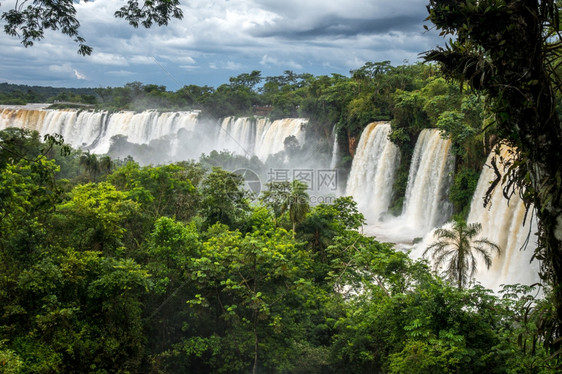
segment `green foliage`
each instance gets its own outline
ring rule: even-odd
[[[440,228],[435,230],[436,241],[426,248],[423,255],[432,252],[431,257],[436,272],[442,269],[445,278],[456,284],[459,289],[465,287],[471,282],[476,271],[476,256],[481,257],[484,261],[485,265],[489,269],[491,265],[493,252],[501,253],[501,249],[497,245],[484,238],[477,238],[482,228],[481,224],[477,223],[472,223],[468,224],[462,219],[458,218],[454,220],[451,228]]]
[[[469,169],[465,169],[456,173],[454,180],[449,192],[449,198],[453,205],[455,214],[457,214],[466,219],[469,213],[470,206],[478,183],[479,173]]]
[[[559,108],[557,104],[562,93],[562,84],[559,64],[562,53],[562,41],[560,33],[560,2],[553,0],[530,2],[525,1],[491,2],[430,0],[428,7],[429,19],[443,35],[451,35],[454,39],[444,48],[437,48],[425,54],[426,60],[438,62],[445,75],[464,83],[474,90],[486,94],[489,108],[494,115],[498,139],[517,149],[508,162],[508,173],[503,179],[505,196],[518,192],[528,207],[532,204],[538,217],[540,238],[535,257],[542,260],[542,278],[555,288],[558,325],[556,336],[562,335],[562,288],[560,288],[562,268],[560,225],[562,214],[561,174],[559,166],[562,162],[560,147],[562,136]],[[561,351],[561,344],[549,338],[548,342],[559,355]]]
[[[85,40],[79,33],[80,22],[76,17],[76,11],[73,1],[68,0],[53,2],[37,2],[24,6],[15,6],[11,9],[2,13],[1,18],[6,24],[3,29],[5,33],[19,38],[25,47],[31,46],[36,42],[44,38],[45,31],[50,30],[58,31],[72,38],[79,46],[77,52],[82,55],[90,55],[93,49],[85,44]],[[137,1],[130,0],[115,13],[116,17],[125,19],[135,28],[141,25],[149,29],[154,23],[159,26],[166,25],[171,18],[181,19],[183,15],[178,0],[168,0],[144,1],[140,7]]]
[[[58,242],[64,245],[77,245],[77,249],[92,249],[101,251],[109,254],[113,254],[121,250],[126,229],[126,221],[138,214],[139,205],[128,197],[125,193],[118,191],[110,183],[104,182],[97,184],[89,184],[78,186],[71,192],[70,200],[59,206],[53,217],[56,225],[61,227],[57,232]],[[69,220],[74,225],[68,225]]]
[[[246,193],[242,188],[243,181],[241,176],[221,169],[214,166],[212,170],[201,183],[201,192],[203,197],[201,203],[201,213],[208,228],[216,223],[222,223],[235,227],[243,222],[249,210],[249,205]]]
[[[260,199],[262,205],[251,206],[240,176],[221,169],[241,165],[260,171],[261,163],[218,152],[202,157],[201,161],[142,167],[132,161],[113,166],[110,159],[78,152],[64,152],[59,139],[54,138],[50,147],[41,143],[37,133],[11,129],[0,134],[0,369],[5,372],[61,373],[156,372],[164,373],[213,372],[346,373],[350,372],[489,373],[555,372],[560,363],[539,344],[556,334],[556,317],[551,290],[544,289],[544,299],[532,298],[533,289],[510,285],[500,297],[480,287],[454,287],[430,272],[427,263],[413,261],[405,253],[358,232],[365,221],[351,197],[339,197],[331,204],[309,205],[305,184],[271,183]],[[451,196],[457,210],[467,209],[483,156],[487,151],[481,98],[465,94],[436,75],[432,66],[391,67],[388,62],[370,63],[352,73],[352,77],[298,75],[288,71],[278,77],[268,77],[260,89],[261,73],[239,74],[217,93],[209,87],[187,86],[174,95],[161,86],[132,83],[123,88],[98,90],[107,103],[141,108],[153,97],[173,107],[183,100],[191,107],[219,107],[233,97],[232,109],[249,114],[255,105],[273,105],[273,115],[311,115],[311,134],[331,135],[334,123],[343,146],[359,135],[367,120],[394,118],[392,137],[404,152],[411,151],[419,130],[436,125],[453,140],[458,163]],[[409,164],[403,163],[400,179],[404,189]],[[286,145],[298,154],[300,148],[290,138]],[[58,167],[66,174],[73,182],[61,180]],[[471,227],[462,228],[466,240]]]
[[[210,240],[204,243],[200,258],[191,261],[189,267],[196,294],[188,302],[201,324],[214,321],[215,327],[200,338],[186,340],[182,349],[189,355],[208,358],[204,363],[209,371],[224,372],[248,371],[251,367],[258,368],[284,370],[292,367],[292,356],[297,352],[290,346],[302,334],[297,323],[302,308],[297,304],[313,302],[314,297],[310,292],[311,285],[307,279],[311,264],[311,260],[307,253],[295,246],[290,235],[283,229],[262,232],[258,230],[244,235],[239,232],[228,231],[226,227],[218,225],[210,228]]]

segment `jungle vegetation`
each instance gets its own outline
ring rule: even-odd
[[[543,298],[536,299],[537,288],[512,284],[496,295],[474,283],[459,285],[437,277],[424,262],[410,260],[407,254],[356,231],[365,222],[351,197],[341,197],[328,204],[309,205],[299,184],[270,187],[264,199],[251,201],[239,176],[203,161],[140,167],[133,159],[113,163],[65,146],[58,136],[42,140],[36,132],[18,129],[0,131],[0,368],[7,373],[180,373],[191,372],[260,373],[445,373],[449,372],[538,373],[554,372],[559,363],[544,346],[543,318],[554,313],[547,287]]]

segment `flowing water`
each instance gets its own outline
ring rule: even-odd
[[[495,174],[490,164],[496,152],[491,152],[483,168],[472,200],[467,223],[481,223],[482,231],[476,239],[486,239],[499,246],[501,252],[492,254],[492,266],[488,269],[481,258],[477,257],[477,271],[474,278],[485,287],[496,291],[500,290],[502,284],[512,284],[517,283],[529,285],[539,282],[539,264],[536,260],[531,262],[532,255],[537,245],[537,222],[531,208],[527,214],[523,202],[516,194],[512,196],[509,202],[503,195],[501,185],[497,186],[492,193],[490,202],[484,208],[483,199],[491,183],[495,178]],[[425,236],[422,242],[415,246],[411,253],[412,258],[420,258],[427,247],[431,245],[437,239],[432,231]],[[510,150],[506,147],[502,147],[500,154],[505,157]],[[450,229],[453,224],[447,223],[442,228]]]
[[[199,122],[199,112],[160,112],[154,111],[114,113],[70,110],[46,110],[39,107],[0,107],[0,128],[17,127],[37,130],[41,135],[57,133],[62,135],[67,143],[99,154],[108,153],[114,136],[126,137],[129,143],[146,144],[159,139],[169,139],[171,158],[178,160],[187,155],[196,155],[216,149],[247,156],[257,155],[262,161],[284,149],[286,137],[293,136],[300,145],[304,144],[306,119],[294,118],[271,121],[264,118],[245,118],[227,117],[217,124]],[[363,228],[366,234],[376,236],[379,240],[394,242],[400,248],[412,248],[412,240],[421,236],[425,239],[410,252],[413,257],[420,257],[426,247],[434,240],[431,230],[440,226],[450,218],[452,206],[447,197],[454,169],[454,158],[450,151],[452,142],[441,137],[437,129],[424,129],[420,134],[413,153],[402,214],[396,218],[387,213],[391,199],[396,169],[400,161],[399,149],[387,139],[391,128],[388,123],[376,122],[367,126],[360,137],[346,187],[346,194],[354,197],[369,223]],[[490,206],[483,208],[482,198],[494,175],[489,166],[484,166],[471,206],[468,221],[482,223],[482,236],[498,244],[503,252],[494,258],[492,268],[488,271],[480,263],[477,279],[485,286],[497,290],[500,284],[517,282],[530,284],[538,280],[538,266],[536,262],[529,264],[536,241],[536,219],[529,213],[524,226],[525,208],[521,200],[515,195],[508,204],[499,187],[493,192]],[[335,167],[339,156],[337,152],[337,138],[334,133],[334,142],[331,169]],[[525,251],[520,250],[528,239],[529,243]],[[190,154],[186,148],[194,148]]]
[[[388,123],[375,122],[368,125],[363,132],[358,144],[347,184],[346,194],[352,196],[358,202],[358,206],[369,222],[377,222],[382,214],[388,210],[392,194],[392,189],[396,168],[399,163],[399,149],[388,138],[391,129]]]
[[[213,150],[225,150],[250,157],[255,154],[264,161],[270,156],[284,149],[284,139],[289,136],[294,136],[300,145],[304,145],[306,120],[301,118],[276,120],[272,122],[265,118],[229,117],[222,120],[220,125],[199,122],[199,111],[179,112],[161,112],[150,110],[139,112],[124,111],[115,113],[69,110],[54,110],[5,107],[0,109],[0,129],[11,127],[27,128],[38,131],[41,136],[56,133],[62,135],[66,142],[74,147],[84,149],[99,154],[106,154],[110,149],[113,137],[118,136],[126,137],[127,142],[137,144],[148,144],[153,140],[166,139],[171,141],[170,158],[179,159],[181,145],[173,141],[180,132],[218,134],[214,136],[206,137],[204,145],[200,144],[192,145],[200,153],[190,152],[195,158],[202,152],[209,152]]]
[[[363,211],[370,219],[364,229],[365,233],[376,237],[380,240],[398,243],[402,247],[411,244],[414,239],[422,237],[433,228],[447,220],[452,212],[452,206],[447,197],[452,178],[452,173],[454,169],[454,159],[450,153],[451,144],[450,140],[442,138],[438,130],[434,129],[424,129],[420,134],[416,143],[410,168],[406,193],[402,214],[397,217],[382,215],[376,210],[374,216],[367,211]],[[365,163],[361,162],[356,165],[354,160],[350,176],[356,172],[362,175],[368,175],[369,171],[379,159],[377,147],[367,147],[365,151],[371,156],[371,161]],[[372,207],[383,202],[388,207],[389,195],[385,188],[384,193],[372,191],[367,197]],[[353,195],[355,189],[350,187],[358,183],[350,178],[352,185],[348,184],[348,193],[355,197],[359,202],[359,207],[366,198],[361,194]],[[364,184],[371,184],[373,180],[369,178],[360,182]],[[385,180],[386,188],[392,188],[391,182]],[[386,167],[396,167],[397,162]],[[383,173],[390,174],[386,168]],[[384,162],[382,166],[388,165]]]

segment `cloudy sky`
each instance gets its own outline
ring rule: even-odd
[[[189,84],[217,86],[228,82],[228,78],[260,69],[262,76],[280,75],[286,70],[317,75],[337,73],[349,76],[349,71],[362,66],[365,62],[390,60],[393,65],[417,62],[418,54],[444,42],[435,31],[427,32],[422,25],[427,15],[426,8],[427,0],[182,0],[184,20],[174,20],[166,27],[154,27],[150,29],[133,29],[123,20],[114,18],[113,14],[122,3],[118,0],[94,0],[77,4],[78,18],[81,23],[81,34],[94,49],[91,56],[84,57],[76,54],[77,46],[69,37],[56,33],[47,33],[46,38],[29,48],[23,48],[18,39],[0,33],[0,82],[71,87],[94,87],[121,86],[128,82],[139,81],[146,84],[160,84],[172,91]],[[0,11],[6,11],[13,5],[14,1],[1,1]]]

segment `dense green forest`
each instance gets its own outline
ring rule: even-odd
[[[78,102],[79,103],[92,104],[96,102],[94,89],[88,88],[75,88],[55,87],[33,86],[21,85],[4,83],[0,83],[0,105],[24,105],[28,103],[52,103],[56,101]]]
[[[202,110],[202,117],[215,120],[228,116],[267,116],[273,119],[295,117],[308,118],[307,139],[310,147],[317,147],[320,152],[331,152],[331,136],[335,125],[342,156],[337,166],[342,172],[342,180],[351,166],[352,157],[362,131],[372,121],[391,121],[393,128],[391,139],[401,148],[402,160],[394,188],[392,211],[397,214],[401,211],[411,157],[418,134],[423,128],[436,127],[441,128],[444,137],[451,137],[457,160],[455,178],[450,197],[457,213],[466,216],[482,165],[493,145],[489,140],[494,131],[493,124],[486,111],[483,98],[461,88],[457,83],[445,80],[435,66],[421,64],[392,66],[389,61],[367,63],[347,76],[334,74],[330,76],[316,76],[285,71],[282,76],[262,77],[259,71],[241,74],[216,88],[206,86],[186,85],[175,92],[167,91],[165,86],[132,82],[122,87],[94,88],[95,94],[79,95],[71,91],[59,93],[55,98],[67,102],[53,107],[65,107],[70,102],[93,104],[99,110]]]
[[[373,120],[392,121],[391,140],[400,146],[402,160],[394,188],[393,212],[400,212],[413,145],[422,128],[436,127],[452,140],[457,165],[450,197],[457,215],[453,230],[473,232],[463,221],[484,157],[501,141],[517,149],[505,163],[507,175],[498,174],[491,187],[502,188],[506,198],[518,193],[539,219],[539,245],[534,255],[542,262],[543,288],[509,285],[497,294],[463,281],[463,270],[439,276],[424,262],[411,260],[406,254],[359,232],[364,219],[351,198],[342,196],[330,204],[310,205],[305,189],[299,182],[274,184],[257,200],[243,189],[240,177],[219,167],[233,161],[230,155],[216,154],[170,165],[141,166],[131,158],[121,162],[71,149],[56,134],[41,140],[37,133],[16,129],[0,131],[0,371],[8,373],[134,372],[165,373],[204,372],[243,373],[553,373],[561,371],[562,322],[562,151],[562,64],[559,1],[483,1],[429,0],[428,19],[441,34],[453,38],[446,46],[425,53],[426,60],[435,63],[393,67],[387,62],[370,63],[346,75],[315,76],[288,71],[277,77],[262,77],[259,71],[242,74],[217,87],[187,85],[173,93],[162,86],[133,82],[122,87],[77,91],[1,85],[0,102],[8,105],[37,101],[89,104],[101,110],[201,110],[206,117],[270,115],[271,119],[298,116],[310,119],[307,135],[312,139],[328,139],[335,125],[342,154],[339,167],[348,170],[362,129]],[[80,54],[87,55],[93,50],[80,35],[72,2],[35,2],[32,6],[4,14],[6,33],[19,36],[26,47],[43,38],[45,29],[59,30],[75,39]],[[172,18],[183,18],[178,1],[129,1],[115,15],[135,26],[165,25]]]
[[[133,159],[117,160],[69,149],[57,136],[41,140],[37,133],[16,129],[0,131],[0,161],[1,175],[0,230],[1,272],[0,361],[5,372],[39,373],[72,372],[143,372],[166,373],[200,372],[357,373],[445,373],[449,372],[552,373],[559,364],[544,343],[553,332],[554,311],[548,287],[542,288],[543,296],[537,300],[538,288],[512,285],[497,295],[474,284],[465,285],[435,274],[426,263],[412,260],[404,253],[357,232],[364,220],[351,197],[341,197],[329,204],[310,205],[306,191],[297,183],[271,183],[258,200],[243,189],[241,177],[226,171],[235,165],[259,170],[257,162],[221,152],[170,165],[140,167]],[[482,163],[494,144],[495,125],[483,98],[444,78],[436,67],[422,64],[394,67],[387,62],[369,63],[345,77],[286,74],[262,79],[259,72],[241,75],[218,88],[187,86],[173,93],[160,86],[133,83],[117,88],[95,89],[97,110],[201,110],[204,117],[269,115],[273,118],[300,116],[310,118],[307,130],[310,138],[330,139],[335,124],[343,156],[339,168],[348,168],[362,129],[371,121],[383,120],[392,122],[391,139],[400,146],[403,155],[395,188],[394,211],[399,212],[407,180],[408,164],[418,133],[425,127],[439,127],[452,141],[457,163],[450,196],[459,217],[466,216]]]
[[[542,299],[535,299],[537,291],[531,287],[508,286],[497,296],[477,285],[459,287],[435,275],[424,262],[412,261],[406,254],[357,232],[364,220],[350,197],[340,197],[331,204],[310,205],[300,182],[272,184],[259,200],[253,200],[242,187],[241,177],[226,171],[207,159],[160,166],[140,167],[133,159],[120,162],[70,149],[57,137],[49,137],[44,144],[37,133],[18,129],[0,131],[0,306],[0,366],[5,373],[136,372],[171,373],[200,372],[343,373],[446,373],[450,372],[529,373],[553,373],[558,363],[541,344],[551,328],[543,323],[554,313],[547,289]]]

